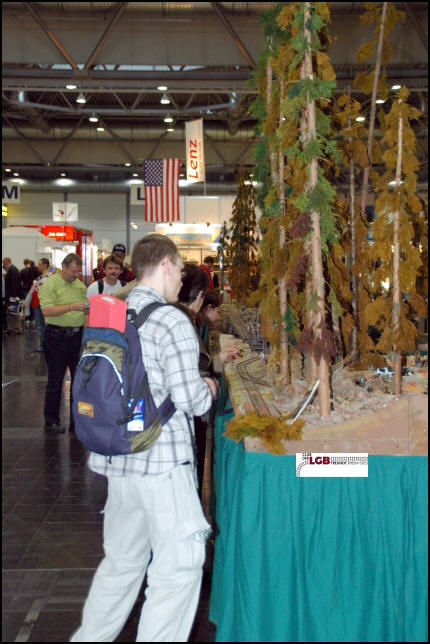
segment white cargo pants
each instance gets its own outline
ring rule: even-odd
[[[104,543],[105,557],[96,571],[83,611],[82,624],[71,638],[71,642],[110,642],[118,636],[135,603],[147,569],[147,586],[136,641],[141,642],[186,642],[192,626],[199,599],[205,551],[205,542],[209,526],[203,514],[190,465],[179,465],[168,473],[152,476],[140,476],[108,477],[108,496],[104,512]],[[153,556],[148,568],[151,552]]]

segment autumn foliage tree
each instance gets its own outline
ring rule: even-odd
[[[228,232],[228,238],[229,242],[225,250],[225,260],[231,270],[230,282],[235,299],[241,304],[245,304],[248,296],[252,289],[251,276],[251,267],[256,265],[258,253],[258,242],[255,206],[255,189],[247,171],[242,168],[238,177],[238,189],[236,198],[233,204],[231,222]]]
[[[421,200],[417,196],[417,173],[419,165],[416,156],[416,138],[410,123],[420,115],[419,110],[407,104],[408,90],[403,86],[384,120],[384,135],[380,143],[386,147],[382,155],[386,169],[377,182],[377,196],[375,206],[375,221],[372,227],[374,243],[370,249],[375,268],[368,280],[374,296],[365,309],[365,318],[367,323],[380,330],[381,334],[376,346],[368,352],[367,361],[375,365],[383,364],[385,354],[392,354],[396,372],[396,393],[400,393],[401,382],[400,361],[401,354],[415,349],[417,333],[417,317],[425,317],[427,310],[425,299],[416,291],[422,265],[422,246],[416,234],[417,228],[424,228],[420,217],[423,207]]]

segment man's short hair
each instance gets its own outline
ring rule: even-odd
[[[173,262],[177,262],[180,257],[178,250],[174,242],[164,235],[158,234],[150,234],[137,241],[133,249],[131,263],[133,272],[136,276],[136,280],[140,281],[142,277],[151,275],[166,256]]]
[[[70,266],[71,263],[75,263],[79,265],[80,267],[82,264],[82,259],[77,254],[73,253],[69,253],[62,261],[62,265],[65,265],[66,267]]]
[[[48,258],[42,258],[38,261],[44,264],[48,269],[50,265],[50,262]]]
[[[120,266],[122,270],[124,264],[123,260],[119,255],[115,254],[111,254],[106,257],[103,261],[103,268],[106,269],[107,264],[110,263],[114,263]]]
[[[25,266],[30,265],[31,265],[31,260],[27,258],[26,257],[23,261],[23,263]]]
[[[208,256],[204,258],[204,263],[209,263],[213,265],[214,263],[214,258],[212,256]]]

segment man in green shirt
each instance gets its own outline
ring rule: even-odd
[[[44,413],[45,421],[45,430],[52,434],[64,433],[65,429],[60,422],[60,408],[63,380],[68,367],[71,375],[70,392],[70,420],[69,431],[74,431],[74,423],[72,413],[72,385],[75,371],[79,360],[80,354],[83,327],[86,320],[87,300],[86,287],[78,278],[81,271],[82,261],[78,255],[71,253],[64,258],[62,265],[62,269],[47,279],[42,286],[39,292],[40,307],[45,318],[46,327],[45,332],[45,352],[48,368],[48,380],[45,395]]]

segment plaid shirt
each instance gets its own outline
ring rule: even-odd
[[[150,449],[130,455],[109,457],[90,452],[88,464],[91,469],[99,474],[115,476],[157,474],[167,471],[179,464],[188,461],[194,464],[194,455],[192,434],[194,434],[193,415],[200,416],[211,408],[212,398],[208,387],[199,374],[198,366],[199,354],[199,344],[195,330],[186,315],[174,306],[156,308],[139,330],[143,360],[148,374],[149,386],[155,402],[158,407],[169,393],[177,409],[174,415],[164,426],[158,439]],[[166,302],[164,298],[152,288],[138,286],[133,289],[128,298],[128,307],[139,313],[142,308],[154,300]]]

